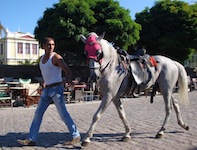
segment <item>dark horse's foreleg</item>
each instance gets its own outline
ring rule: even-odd
[[[131,137],[130,138],[131,129],[129,124],[126,118],[126,115],[122,104],[120,100],[121,99],[116,99],[113,101],[115,106],[116,106],[119,116],[121,119],[125,127],[125,131],[126,131],[124,136],[123,137],[123,141],[128,141]]]
[[[93,133],[93,132],[98,121],[103,113],[109,105],[111,103],[111,99],[108,98],[108,99],[103,98],[99,107],[95,114],[94,114],[91,125],[87,133],[86,134],[86,135],[81,145],[83,146],[87,146],[91,141],[90,138],[92,137]]]
[[[183,128],[187,130],[189,130],[189,126],[185,123],[183,122],[182,117],[180,111],[180,110],[177,99],[176,100],[173,96],[172,98],[173,106],[176,113],[178,124]]]

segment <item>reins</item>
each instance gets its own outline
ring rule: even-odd
[[[99,69],[101,73],[103,73],[107,67],[111,64],[112,60],[111,58],[108,63],[104,66],[104,67],[103,69],[101,65],[100,68],[101,69]]]

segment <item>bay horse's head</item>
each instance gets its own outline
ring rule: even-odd
[[[89,65],[90,73],[90,78],[95,81],[96,77],[99,77],[109,63],[110,61],[113,57],[115,50],[112,45],[107,41],[103,39],[105,34],[106,33],[104,33],[99,36],[96,33],[92,32],[88,34],[87,39],[84,35],[80,35],[81,39],[85,44],[84,52],[84,56],[86,57],[88,65]]]

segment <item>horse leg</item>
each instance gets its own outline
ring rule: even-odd
[[[165,131],[170,118],[170,116],[172,109],[171,94],[167,93],[169,94],[165,93],[167,94],[163,94],[163,96],[165,104],[165,108],[166,114],[163,124],[161,128],[158,132],[155,138],[160,138],[164,135],[164,131]]]
[[[91,125],[87,133],[86,134],[86,135],[84,139],[85,140],[83,140],[81,145],[83,146],[87,146],[91,141],[90,138],[92,137],[93,133],[93,132],[98,121],[101,117],[101,116],[106,109],[109,105],[111,101],[110,99],[102,99],[101,103],[98,109],[94,115],[92,121]]]
[[[121,119],[125,127],[125,133],[122,140],[126,142],[131,138],[130,136],[131,130],[130,126],[126,118],[126,115],[122,104],[120,100],[121,99],[115,99],[113,102],[118,112],[119,116]]]
[[[178,124],[183,128],[187,130],[189,130],[189,126],[185,123],[183,122],[182,117],[180,111],[180,110],[177,99],[176,100],[173,96],[172,98],[173,106],[176,113]]]

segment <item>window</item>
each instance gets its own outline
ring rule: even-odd
[[[1,44],[0,47],[0,54],[3,55],[3,44]]]
[[[32,44],[32,54],[37,54],[38,52],[37,48],[37,44]]]
[[[26,54],[30,54],[30,43],[27,43],[25,44]]]
[[[18,43],[18,54],[22,54],[23,52],[23,43]]]

